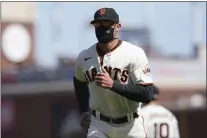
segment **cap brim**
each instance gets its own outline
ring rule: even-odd
[[[93,24],[102,20],[113,21],[111,22],[118,23],[116,21],[108,19],[109,18],[98,18],[100,19],[96,19],[90,22],[90,24]]]

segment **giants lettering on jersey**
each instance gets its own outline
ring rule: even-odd
[[[128,74],[129,74],[128,70],[124,69],[114,68],[106,66],[104,66],[104,68],[108,73],[113,80],[115,80],[119,79],[121,83],[126,83],[128,80],[128,76],[129,78]],[[97,70],[97,69],[93,67],[94,68],[90,68],[92,69],[86,71],[85,76],[87,81],[89,82],[93,82],[98,71]]]

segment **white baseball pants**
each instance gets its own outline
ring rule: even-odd
[[[96,118],[92,115],[91,117],[91,121],[87,136],[87,138],[147,138],[147,136],[145,132],[144,123],[144,119],[141,115],[137,118],[128,123],[122,124],[111,124],[107,122],[105,122]]]

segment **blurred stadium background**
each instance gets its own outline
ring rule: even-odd
[[[84,138],[85,136],[79,126],[78,122],[77,103],[74,94],[72,79],[74,72],[74,66],[76,57],[79,52],[85,48],[96,42],[96,40],[93,29],[90,27],[89,22],[93,17],[94,12],[99,8],[104,7],[112,7],[116,9],[120,16],[123,27],[120,33],[120,38],[139,45],[144,49],[148,57],[153,76],[154,82],[161,90],[160,103],[172,111],[178,119],[180,128],[181,138],[203,138],[207,136],[204,128],[206,128],[205,120],[207,115],[206,110],[206,4],[203,2],[169,2],[165,3],[161,2],[138,2],[134,3],[108,2],[65,2],[59,3],[55,2],[1,2],[1,73],[1,128],[2,138]]]

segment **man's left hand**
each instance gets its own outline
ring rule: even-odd
[[[102,67],[102,71],[104,72],[98,73],[97,74],[95,77],[95,81],[97,84],[98,85],[104,88],[108,88],[108,89],[112,88],[113,84],[113,80],[112,79],[106,70]]]

